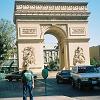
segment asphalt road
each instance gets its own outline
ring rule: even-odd
[[[70,83],[58,84],[56,83],[56,79],[54,78],[48,78],[46,81],[46,89],[45,88],[45,81],[43,79],[39,79],[36,81],[35,82],[35,88],[33,89],[34,93],[33,91],[34,96],[38,97],[39,96],[45,96],[43,95],[52,96],[60,96],[58,95],[64,96],[68,96],[73,98],[77,98],[79,100],[100,100],[100,89],[98,88],[96,88],[92,90],[86,89],[81,91],[77,89],[78,88],[73,89]],[[18,97],[22,97],[22,93],[23,87],[22,89],[22,84],[23,83],[14,81],[12,82],[8,82],[7,80],[3,80],[1,81],[0,82],[0,98],[11,98]],[[45,94],[45,89],[46,91],[46,92]]]

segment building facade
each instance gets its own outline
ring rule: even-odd
[[[44,65],[48,65],[50,61],[54,61],[58,59],[59,59],[59,49],[57,48],[48,49],[50,48],[44,48],[43,52],[44,50]]]
[[[96,46],[93,46],[89,48],[90,50],[90,57],[91,59],[95,58],[96,60],[100,60],[100,45]]]

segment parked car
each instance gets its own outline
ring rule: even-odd
[[[8,79],[9,81],[16,80],[16,81],[21,80],[21,75],[22,71],[15,71],[17,72],[13,72],[11,73],[6,75],[5,79]]]
[[[70,70],[63,70],[59,72],[56,74],[56,77],[57,83],[70,82],[71,80]]]
[[[15,71],[17,72],[13,72],[11,73],[6,75],[5,79],[9,80],[10,81],[14,80],[18,81],[22,79],[21,74],[22,76],[22,71]],[[34,79],[38,78],[37,77],[36,73],[35,75],[34,73]]]
[[[82,66],[74,66],[72,69],[71,75],[72,79],[72,87],[78,87],[80,89],[84,88],[82,87],[87,87],[91,89],[92,88],[95,86],[100,86],[100,73],[97,69],[96,67],[95,69],[95,66],[88,65],[84,65]]]

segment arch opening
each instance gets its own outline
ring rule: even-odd
[[[53,57],[54,58],[58,57],[57,58],[56,60],[58,60],[57,64],[57,68],[60,69],[65,69],[65,51],[66,53],[64,46],[66,43],[64,39],[66,39],[66,35],[64,31],[60,28],[55,26],[53,26],[49,28],[44,34],[44,43],[45,41],[45,39],[46,35],[51,36],[53,39],[55,36],[56,45],[55,46],[57,47],[51,50],[52,51],[54,52],[55,50],[56,54],[56,57]],[[50,56],[49,55],[49,52],[48,55],[49,57],[48,58],[49,59],[51,60],[47,60],[47,58],[44,56],[44,66],[45,64],[45,62],[48,61],[46,65],[48,65],[52,60],[55,61],[55,59],[51,59],[53,58]],[[44,55],[46,54],[46,49],[45,51],[44,49],[45,53]],[[47,52],[51,51],[50,50],[47,50]],[[49,44],[52,45],[53,45],[53,43]],[[48,38],[49,40],[50,42],[50,38]],[[45,43],[43,44],[45,45]]]

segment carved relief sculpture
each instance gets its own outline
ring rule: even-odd
[[[27,66],[28,68],[29,64],[30,64],[34,63],[35,65],[35,57],[34,52],[34,48],[30,47],[25,47],[23,51],[23,66]]]
[[[48,28],[52,26],[52,24],[48,24],[44,25],[46,24],[42,24],[40,25],[41,33],[40,38],[42,38],[44,32],[45,33],[48,29]]]
[[[74,66],[78,63],[82,64],[83,63],[85,62],[85,58],[83,53],[83,49],[79,47],[77,47],[77,50],[76,48],[73,60],[73,64]]]

